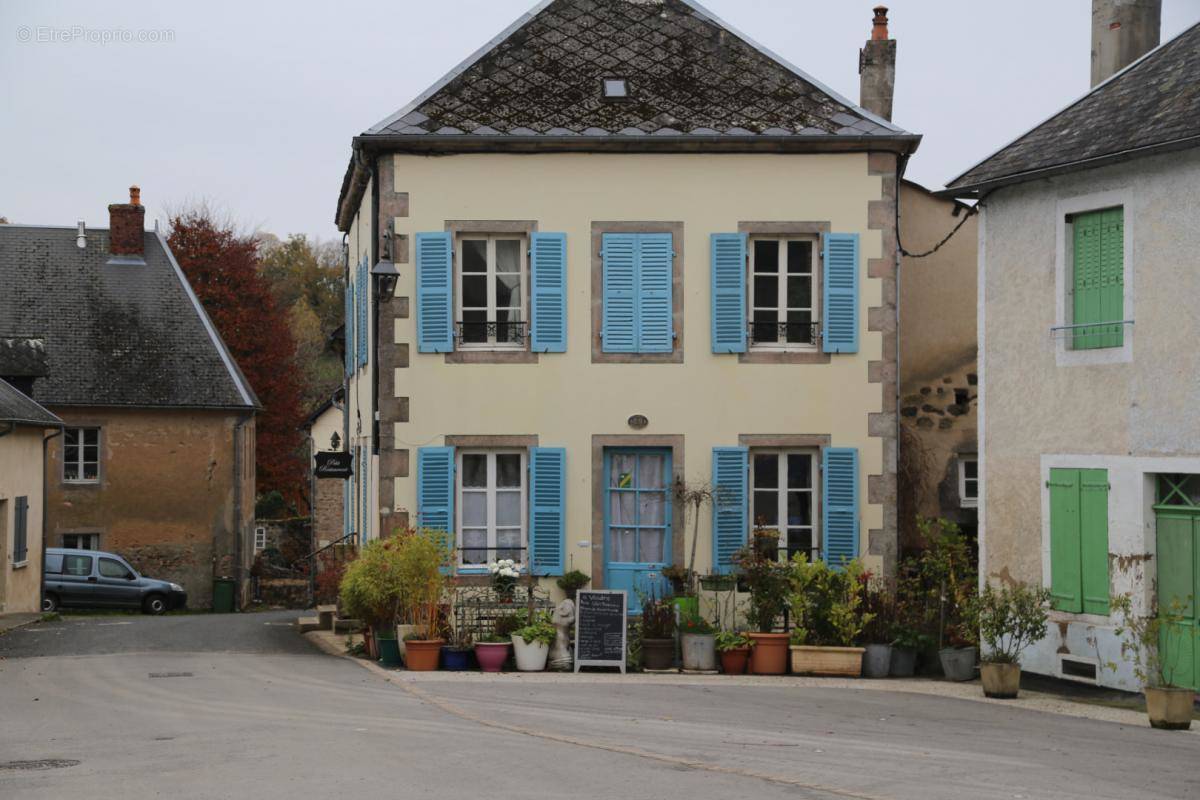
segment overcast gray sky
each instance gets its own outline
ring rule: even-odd
[[[23,223],[107,225],[106,204],[125,200],[128,184],[139,183],[149,219],[163,216],[164,208],[203,198],[229,213],[245,227],[334,238],[333,211],[353,136],[398,109],[533,5],[533,0],[361,0],[349,2],[194,0],[190,3],[0,0],[0,216]],[[891,0],[891,32],[899,43],[894,121],[925,137],[907,175],[935,188],[1088,90],[1091,0]],[[707,0],[704,5],[731,25],[857,102],[857,53],[870,32],[871,0]],[[1200,0],[1163,0],[1163,41],[1200,20]],[[115,34],[160,41],[102,41]]]

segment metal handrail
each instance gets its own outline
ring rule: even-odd
[[[312,560],[321,553],[342,543],[351,538],[357,538],[359,532],[353,531],[306,555],[292,561],[292,567],[299,563]]]

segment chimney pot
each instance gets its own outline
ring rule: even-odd
[[[129,187],[130,199],[130,204],[135,206],[140,205],[140,189],[136,184]]]
[[[140,203],[140,188],[135,185],[129,188],[130,202],[126,204],[112,204],[108,206],[110,217],[110,227],[109,234],[111,255],[140,258],[144,256],[144,222],[145,208]]]
[[[875,6],[871,36],[860,52],[860,106],[875,115],[889,121],[892,117],[894,86],[895,82],[896,40],[889,38],[887,6]]]
[[[889,39],[887,7],[880,5],[873,8],[874,14],[872,33],[871,37],[872,41],[885,41]]]

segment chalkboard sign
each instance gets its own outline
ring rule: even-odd
[[[575,671],[578,672],[581,666],[615,666],[625,673],[627,643],[626,594],[625,590],[580,590],[577,594],[577,602],[575,629]]]

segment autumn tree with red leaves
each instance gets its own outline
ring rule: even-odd
[[[217,221],[205,207],[175,213],[170,220],[169,245],[199,299],[263,406],[256,420],[256,476],[259,495],[278,490],[290,504],[298,505],[304,498],[304,460],[301,452],[303,415],[301,408],[300,370],[296,369],[296,346],[288,324],[287,313],[277,307],[269,285],[259,270],[258,243],[251,237],[238,235],[229,224]]]

